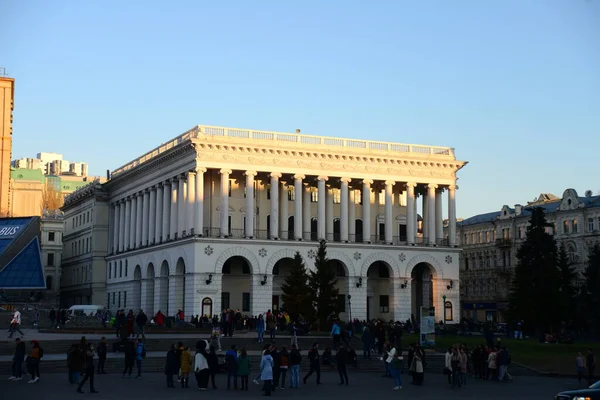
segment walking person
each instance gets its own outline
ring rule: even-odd
[[[208,380],[210,372],[208,363],[207,358],[206,348],[208,347],[208,342],[202,340],[196,343],[196,347],[197,351],[194,357],[194,370],[197,383],[198,389],[204,391],[208,390]]]
[[[43,351],[40,346],[38,341],[34,340],[32,343],[33,347],[31,352],[26,360],[28,370],[31,376],[31,380],[27,382],[31,384],[39,382],[40,377],[40,370],[39,368],[40,360],[43,356]]]
[[[588,384],[591,386],[594,382],[594,373],[596,365],[596,358],[591,347],[590,349],[589,347],[586,361],[588,376]]]
[[[315,342],[312,349],[309,351],[308,356],[310,364],[309,372],[303,379],[303,383],[306,384],[308,379],[312,376],[313,373],[316,373],[317,377],[317,384],[320,385],[321,383],[320,359],[319,350],[319,346],[318,342]]]
[[[165,372],[167,383],[167,388],[175,388],[174,381],[174,375],[178,373],[180,366],[180,364],[177,357],[175,345],[171,345],[166,357]]]
[[[12,376],[8,379],[17,381],[22,380],[22,365],[25,358],[26,352],[26,346],[24,342],[17,338],[15,342],[16,343],[15,348],[15,352],[13,357],[12,368]]]
[[[337,368],[340,379],[339,385],[349,385],[347,370],[347,357],[348,357],[347,353],[346,348],[344,344],[340,344],[335,356]]]
[[[448,379],[448,384],[453,385],[453,372],[451,362],[452,357],[453,353],[453,349],[450,347],[445,354],[444,374],[447,375]]]
[[[88,379],[90,383],[90,393],[98,393],[94,387],[94,376],[95,372],[94,357],[94,348],[91,343],[87,345],[87,349],[85,353],[85,374],[84,378],[80,382],[76,391],[79,393],[83,393],[82,388]]]
[[[396,353],[391,363],[391,370],[394,381],[394,385],[393,389],[396,390],[402,389],[402,363],[403,359],[400,354]]]
[[[257,319],[256,324],[257,337],[258,343],[262,343],[264,340],[265,323],[264,318],[262,314],[260,314]]]
[[[237,374],[240,378],[241,382],[241,390],[248,391],[248,386],[249,378],[251,367],[250,360],[245,349],[242,349],[241,353],[238,359],[238,369]]]
[[[584,378],[586,371],[586,360],[582,353],[578,352],[576,359],[576,368],[578,379],[578,383],[581,384],[581,382]]]
[[[141,378],[142,370],[142,361],[146,356],[146,352],[142,339],[137,339],[137,343],[135,356],[137,368],[137,374],[136,379],[140,379]]]
[[[190,352],[189,347],[185,347],[181,355],[180,360],[181,382],[181,388],[189,388],[189,374],[191,370],[192,364],[192,356]]]
[[[290,376],[290,388],[299,388],[299,381],[300,383],[299,373],[301,361],[301,355],[296,345],[292,345],[291,351],[289,356]]]
[[[147,316],[144,312],[143,310],[140,310],[135,320],[136,324],[136,330],[137,338],[139,338],[141,334],[143,340],[145,340],[145,327],[148,321],[148,317]]]
[[[273,359],[268,349],[261,359],[260,367],[261,379],[264,383],[265,396],[271,396],[273,375]]]
[[[106,374],[105,367],[106,360],[107,356],[107,345],[106,338],[102,337],[99,343],[97,348],[98,360],[98,364],[97,373],[100,374]]]
[[[25,335],[21,330],[20,328],[21,324],[21,314],[16,307],[10,323],[9,334],[8,338],[11,339],[15,331],[18,331],[21,336],[22,339]]]

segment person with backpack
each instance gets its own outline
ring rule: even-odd
[[[138,373],[136,379],[140,379],[141,378],[142,368],[142,361],[146,356],[146,352],[142,339],[137,339],[136,356],[137,371]]]

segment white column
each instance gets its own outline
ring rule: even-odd
[[[257,174],[256,171],[245,171],[246,179],[246,215],[245,238],[254,238],[254,231],[255,197],[255,193],[254,189],[255,181],[254,179]]]
[[[439,185],[433,184],[429,184],[428,187],[428,196],[427,194],[428,199],[427,203],[428,203],[428,218],[427,225],[428,223],[429,245],[436,245],[436,229],[435,206],[436,190]]]
[[[349,211],[348,213],[349,201],[349,196],[348,187],[351,180],[350,178],[344,178],[344,177],[340,179],[341,185],[340,192],[341,190],[340,203],[340,238],[341,242],[348,242],[349,238],[348,223]]]
[[[125,205],[125,217],[124,240],[124,247],[125,251],[130,249],[130,244],[131,222],[131,199],[129,196],[126,200]]]
[[[195,171],[190,171],[187,173],[186,198],[186,235],[192,235],[194,231],[195,227],[195,203],[196,175]]]
[[[126,248],[125,237],[126,213],[125,215],[126,207],[126,200],[122,200],[118,203],[120,203],[120,207],[119,228],[119,252],[123,252]]]
[[[367,243],[371,243],[371,226],[373,225],[371,219],[371,199],[370,186],[373,182],[372,180],[366,179],[363,182],[363,188],[362,192],[363,200],[363,242]]]
[[[279,178],[281,177],[281,173],[274,172],[270,174],[271,179],[270,194],[271,211],[270,216],[270,235],[271,239],[277,239],[279,231]]]
[[[353,188],[349,187],[348,202],[348,220],[349,242],[356,242],[356,211],[355,192]]]
[[[119,217],[120,209],[119,211],[120,206],[118,202],[115,202],[114,206],[113,223],[113,242],[112,244],[113,254],[116,254],[118,250],[119,242]]]
[[[220,207],[220,236],[225,237],[229,236],[229,175],[233,172],[230,170],[222,169],[220,170],[221,180],[221,187],[220,194],[221,198]]]
[[[132,195],[131,201],[130,222],[130,226],[129,245],[130,249],[135,249],[136,247],[137,220],[137,213],[138,193]]]
[[[325,176],[318,176],[318,207],[317,224],[318,240],[326,239],[326,182],[329,178]]]
[[[280,195],[280,238],[284,240],[288,240],[289,212],[288,208],[289,204],[288,195],[287,181],[280,181],[281,192]]]
[[[393,181],[385,181],[385,209],[384,213],[385,217],[385,241],[390,244],[393,243],[393,217],[392,213],[393,199],[393,185],[396,183]]]
[[[303,189],[303,193],[302,191],[303,196],[302,227],[302,238],[306,240],[310,240],[311,236],[311,219],[312,215],[311,210],[311,188],[309,184],[305,182]]]
[[[179,198],[182,193],[178,193],[178,181],[176,177],[171,180],[171,187],[170,210],[170,214],[169,233],[170,240],[176,240],[178,236],[177,237],[178,227],[178,214],[177,209]]]
[[[196,178],[195,185],[196,183],[195,196],[195,229],[194,234],[202,236],[204,233],[203,221],[204,213],[203,203],[204,199],[204,173],[206,172],[206,168],[200,167],[196,167]]]
[[[156,198],[157,194],[156,187],[152,186],[149,190],[148,218],[148,245],[153,245],[156,240],[156,235],[155,237],[156,231]]]
[[[186,221],[185,223],[186,215],[186,204],[187,200],[186,198],[187,194],[186,191],[187,187],[185,179],[185,175],[178,176],[178,188],[177,211],[177,237],[182,238],[185,236],[184,233],[186,229]]]
[[[168,180],[163,183],[163,199],[162,204],[163,208],[162,217],[162,243],[167,242],[170,238],[170,225],[171,195],[171,182]]]
[[[407,190],[407,204],[406,208],[407,214],[407,244],[412,245],[415,243],[415,239],[417,230],[416,222],[415,207],[415,191],[416,183],[410,182],[406,184]]]
[[[143,222],[142,224],[143,204],[143,192],[139,192],[137,195],[136,214],[136,232],[135,247],[138,248],[141,246],[142,238],[142,228]]]
[[[162,236],[163,228],[163,184],[159,183],[156,187],[156,201],[155,205],[156,213],[155,212],[156,218],[155,225],[154,242],[158,244],[163,240]]]
[[[303,180],[305,176],[301,174],[295,174],[294,177],[294,196],[295,194],[294,203],[294,240],[302,240],[303,222],[304,222],[303,215],[303,198],[304,194],[303,187]]]
[[[331,186],[327,186],[326,209],[326,240],[330,241],[334,240],[334,211],[333,203],[334,205],[333,193],[333,189]]]
[[[448,228],[449,246],[454,247],[456,246],[456,209],[455,198],[457,186],[451,184],[448,189],[448,217],[449,221]]]
[[[142,229],[141,246],[148,246],[148,235],[149,217],[148,212],[149,214],[149,204],[150,194],[148,189],[143,190],[142,211]]]
[[[440,243],[443,238],[443,219],[442,202],[442,198],[443,188],[439,188],[436,190],[435,207],[435,229],[437,242]]]

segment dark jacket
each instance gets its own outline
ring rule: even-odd
[[[127,341],[124,347],[125,363],[127,365],[133,365],[136,355],[136,349],[134,343],[131,341]]]
[[[347,362],[347,356],[348,358],[347,350],[344,348],[340,348],[337,352],[335,357],[337,365],[345,365]]]
[[[26,347],[24,342],[20,341],[16,346],[13,361],[23,361],[25,357],[26,351]]]
[[[106,359],[107,355],[107,343],[102,341],[98,344],[97,351],[97,352],[99,359]]]
[[[207,362],[209,366],[209,370],[213,373],[218,373],[220,369],[219,366],[219,362],[217,354],[215,352],[211,352],[207,354]]]
[[[292,365],[299,365],[301,364],[301,360],[302,358],[300,352],[296,349],[292,349],[289,356],[289,364]]]
[[[231,349],[232,350],[228,350],[225,357],[225,361],[227,370],[233,372],[237,372],[237,367],[238,369],[237,362],[237,353],[236,351]]]
[[[165,368],[165,374],[169,375],[173,375],[178,373],[179,367],[180,366],[177,355],[175,351],[168,351],[167,356]]]
[[[148,319],[145,313],[140,313],[136,318],[136,324],[139,326],[145,326],[147,322]]]
[[[320,355],[317,349],[314,348],[309,351],[308,355],[309,361],[310,359],[311,364],[317,364],[318,366],[320,359]]]
[[[85,354],[85,367],[86,371],[92,371],[92,373],[95,369],[95,365],[94,362],[93,353],[91,350],[88,350]]]

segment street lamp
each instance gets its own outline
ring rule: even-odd
[[[446,322],[446,295],[444,295],[442,296],[443,300],[443,323],[445,326]]]
[[[349,321],[352,325],[351,310],[351,295],[349,294],[347,295],[348,303],[348,309]]]

